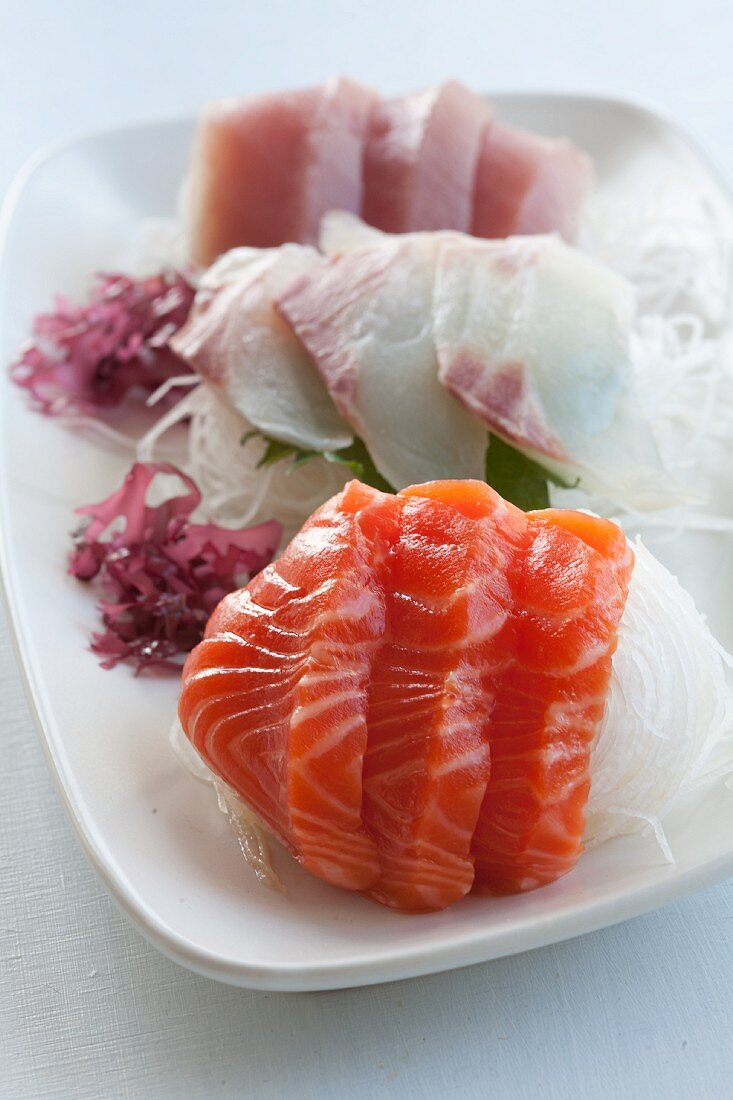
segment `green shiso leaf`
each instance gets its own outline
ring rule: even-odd
[[[549,507],[549,482],[564,488],[570,486],[559,477],[540,465],[497,436],[490,434],[486,456],[485,479],[502,497],[525,511]],[[242,446],[254,437],[264,441],[265,449],[258,463],[260,469],[281,461],[289,461],[288,474],[316,458],[321,458],[347,467],[360,481],[384,492],[394,492],[393,488],[378,471],[363,441],[357,437],[350,446],[334,451],[321,451],[304,449],[275,439],[255,430],[246,433],[241,440]]]
[[[377,489],[387,493],[395,493],[394,489],[390,484],[378,471],[363,441],[356,436],[354,442],[349,446],[338,451],[324,452],[324,457],[329,461],[348,466],[359,480]]]
[[[261,438],[266,444],[264,452],[257,465],[261,468],[267,467],[277,462],[285,460],[289,461],[289,473],[316,458],[324,458],[328,461],[348,467],[360,481],[384,492],[394,493],[394,489],[382,476],[376,468],[362,440],[357,438],[347,447],[333,451],[322,451],[302,449],[296,446],[276,440],[255,430],[245,434],[240,441],[243,446],[253,437]]]
[[[485,467],[485,480],[505,499],[525,511],[547,508],[550,504],[549,491],[549,483],[566,488],[570,486],[557,475],[541,466],[496,435],[490,434]]]

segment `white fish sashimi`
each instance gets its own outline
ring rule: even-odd
[[[332,450],[347,446],[354,437],[335,407],[310,356],[272,305],[275,297],[296,278],[323,265],[324,259],[309,246],[288,245],[272,250],[237,249],[222,256],[202,278],[190,319],[173,340],[175,349],[198,373],[224,390],[235,409],[258,430],[277,439],[305,449]]]
[[[364,441],[378,470],[395,487],[442,478],[483,478],[487,432],[439,383],[433,336],[432,305],[437,237],[426,234],[384,239],[336,256],[327,266],[307,272],[278,299],[278,306],[314,359],[338,408]]]
[[[596,845],[612,837],[652,826],[664,849],[665,843],[661,822],[677,796],[712,776],[733,773],[733,678],[730,658],[718,645],[691,597],[671,574],[640,542],[634,546],[635,563],[619,634],[605,716],[594,743],[591,759],[591,790],[587,809],[586,844]]]
[[[677,499],[662,469],[651,429],[636,400],[629,339],[636,302],[631,284],[552,235],[492,241],[445,235],[440,243],[435,286],[435,335],[441,382],[488,428],[551,470],[622,505],[641,508],[661,507]]]

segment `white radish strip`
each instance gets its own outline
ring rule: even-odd
[[[200,376],[192,373],[187,373],[189,374],[172,377],[163,382],[146,400],[147,406],[154,406],[159,402],[174,388],[199,385],[200,380]]]
[[[220,811],[226,815],[235,833],[245,861],[261,884],[277,892],[284,894],[286,890],[272,865],[267,831],[256,816],[228,786],[209,769],[183,733],[180,723],[176,720],[171,727],[169,741],[172,749],[179,761],[193,777],[202,782],[211,784],[215,790]]]
[[[605,716],[594,744],[591,760],[591,789],[587,815],[586,845],[592,847],[614,836],[637,831],[651,824],[658,838],[662,837],[662,823],[677,796],[713,778],[733,773],[733,680],[730,656],[717,644],[691,597],[639,541],[635,546],[636,561],[622,621]],[[666,842],[659,842],[667,857]]]
[[[188,394],[143,437],[138,446],[138,458],[150,462],[158,456],[163,436],[177,423],[189,418],[186,467],[202,492],[204,513],[231,527],[243,527],[276,516],[284,526],[284,541],[288,541],[312,512],[326,500],[341,489],[351,474],[350,469],[317,457],[293,471],[287,459],[265,468],[257,468],[266,446],[261,439],[253,438],[243,445],[242,440],[253,428],[214,386],[202,381],[197,388]]]

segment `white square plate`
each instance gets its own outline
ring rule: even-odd
[[[126,668],[103,672],[85,646],[95,621],[94,594],[64,573],[74,506],[102,499],[118,485],[128,462],[121,455],[26,410],[22,395],[4,377],[0,426],[3,562],[7,599],[31,709],[63,802],[91,862],[122,909],[157,947],[179,963],[220,980],[262,989],[315,990],[379,982],[456,967],[547,944],[633,916],[733,874],[733,795],[722,786],[669,822],[669,836],[678,861],[669,867],[650,839],[626,837],[583,856],[576,870],[557,884],[525,896],[498,900],[469,898],[442,914],[405,917],[321,884],[280,853],[276,863],[289,891],[285,898],[260,888],[243,862],[234,836],[215,805],[211,790],[193,781],[172,757],[166,738],[178,693],[175,679],[135,679]],[[49,305],[55,292],[81,293],[92,271],[115,268],[140,218],[171,213],[187,158],[193,123],[187,120],[118,129],[68,142],[40,153],[21,173],[5,206],[0,267],[0,359],[7,364],[27,335],[32,314]],[[730,221],[731,212],[724,189],[691,143],[672,126],[643,109],[619,102],[570,96],[508,95],[495,97],[503,118],[551,134],[568,134],[596,158],[602,192],[625,194],[668,179],[692,181]],[[666,557],[692,591],[723,644],[733,644],[733,597],[726,539],[686,535]]]

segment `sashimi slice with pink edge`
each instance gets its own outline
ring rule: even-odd
[[[582,208],[593,186],[593,167],[590,158],[567,139],[552,139],[497,123],[484,132],[476,169],[472,220],[469,232],[478,237],[491,238],[559,232],[571,244],[577,238]]]
[[[270,247],[289,242],[316,243],[320,217],[331,208],[359,211],[362,204],[362,169],[363,149],[369,117],[378,97],[371,89],[347,78],[335,78],[316,88],[258,95],[212,103],[203,114],[197,129],[188,184],[191,259],[206,267],[224,252],[239,246]]]
[[[280,295],[276,305],[313,359],[336,406],[367,447],[377,470],[396,490],[418,481],[483,476],[486,445],[486,430],[439,381],[433,333],[432,306],[438,235],[422,234],[392,237],[368,230],[364,246],[348,250],[321,267],[305,273]]]
[[[274,298],[300,276],[323,265],[324,259],[313,247],[289,244],[276,249],[233,249],[220,258],[202,277],[188,321],[170,342],[177,352],[206,382],[221,391],[249,424],[266,435],[304,449],[333,450],[350,445],[354,435],[339,414],[309,354],[274,307]]]
[[[483,98],[454,80],[425,91],[379,103],[372,112],[364,156],[364,194],[361,216],[370,224],[387,232],[398,233],[416,230],[454,229],[468,232],[472,221],[473,184],[479,152],[485,131],[492,117],[492,110]]]

